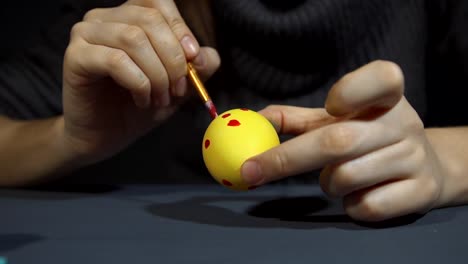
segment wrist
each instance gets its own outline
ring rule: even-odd
[[[53,140],[52,147],[57,155],[58,165],[57,169],[57,173],[60,174],[68,173],[79,168],[87,165],[87,164],[80,153],[74,146],[65,132],[65,126],[64,117],[60,116],[53,120],[53,123],[51,127],[50,136]]]
[[[22,121],[7,119],[3,119],[3,129],[0,134],[0,146],[2,150],[0,156],[0,186],[21,186],[39,183],[55,177],[64,175],[82,166],[83,162],[68,147],[64,135],[63,118],[59,117],[56,117],[47,119]]]
[[[52,133],[55,138],[57,138],[55,146],[56,152],[60,154],[62,166],[59,170],[60,172],[65,173],[90,165],[98,161],[98,159],[94,157],[93,152],[88,150],[85,143],[84,143],[72,136],[67,131],[65,123],[65,119],[63,116],[59,116],[54,122]]]
[[[465,175],[468,168],[467,159],[466,155],[463,155],[465,146],[459,142],[464,142],[463,137],[463,133],[457,128],[433,128],[431,129],[426,129],[426,134],[430,144],[434,151],[437,160],[435,161],[440,168],[441,186],[441,191],[439,199],[435,207],[442,207],[451,206],[468,202],[468,179]]]

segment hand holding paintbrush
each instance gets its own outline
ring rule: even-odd
[[[210,114],[213,119],[217,117],[217,111],[215,106],[213,102],[208,94],[195,69],[189,61],[187,65],[188,69],[188,75],[190,80],[196,89],[200,97],[203,101]]]

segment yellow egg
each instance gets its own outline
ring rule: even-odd
[[[240,176],[240,170],[243,163],[249,158],[281,144],[276,131],[272,125],[263,115],[251,110],[242,108],[243,109],[232,109],[221,114],[213,120],[208,127],[204,135],[202,146],[203,159],[208,170],[214,179],[219,183],[233,190],[244,191],[255,188],[246,184]]]

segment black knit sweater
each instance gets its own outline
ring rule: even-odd
[[[464,97],[468,70],[468,28],[468,3],[461,1],[385,0],[294,0],[290,1],[264,0],[220,0],[215,2],[219,35],[226,72],[237,93],[238,104],[270,104],[271,100],[298,105],[322,107],[329,87],[344,74],[374,60],[380,59],[393,61],[401,66],[405,75],[406,96],[427,124],[443,125],[466,122],[458,112],[464,108],[455,109],[451,100]]]
[[[468,76],[468,38],[465,32],[468,25],[468,0],[320,0],[215,0],[213,6],[219,50],[222,56],[222,68],[207,85],[220,112],[235,107],[261,108],[273,103],[278,103],[312,107],[322,107],[330,86],[344,74],[374,60],[381,59],[394,61],[401,66],[405,75],[406,97],[428,125],[462,125],[468,123],[464,108]],[[190,182],[213,182],[203,165],[200,149],[203,133],[210,120],[203,107],[197,100],[186,105],[165,124],[124,151],[109,160],[83,170],[76,178],[80,181],[108,182],[113,181]],[[55,115],[61,113],[61,59],[68,40],[68,32],[72,24],[80,19],[85,10],[76,7],[75,0],[73,5],[65,4],[63,9],[67,18],[36,42],[37,44],[20,56],[5,60],[0,66],[0,112],[18,118],[28,119]],[[307,179],[312,177],[294,178],[298,180]],[[113,5],[106,0],[106,5]]]

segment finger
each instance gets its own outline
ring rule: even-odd
[[[170,0],[131,0],[125,4],[143,6],[149,8],[157,9],[164,17],[167,23],[178,40],[181,44],[185,52],[186,56],[188,60],[192,60],[198,55],[200,47],[197,41],[192,32],[186,24],[177,7],[174,1]]]
[[[94,17],[99,17],[101,21],[112,23],[122,23],[136,26],[142,29],[165,68],[169,78],[172,95],[178,95],[177,91],[186,89],[187,84],[186,75],[187,68],[186,64],[187,60],[182,46],[174,33],[166,21],[162,13],[157,9],[131,5],[126,5],[121,7],[105,9],[98,9],[87,14],[86,19],[92,21]],[[158,95],[166,91],[158,90]]]
[[[426,153],[422,147],[417,147],[408,140],[404,140],[392,145],[367,154],[356,159],[335,165],[328,165],[322,172],[320,176],[320,184],[325,193],[335,197],[342,197],[354,192],[385,182],[392,181],[409,177],[421,167]]]
[[[98,24],[86,22],[82,22],[75,25],[72,31],[72,35],[78,35],[87,42],[94,45],[101,45],[120,50],[125,51],[140,68],[150,80],[152,91],[153,102],[161,106],[167,106],[170,102],[170,98],[168,90],[169,82],[165,68],[154,51],[148,39],[143,31],[138,27],[120,23],[100,23]],[[107,34],[102,34],[104,32]]]
[[[201,59],[197,59],[191,62],[202,82],[207,81],[216,71],[219,67],[220,63],[220,58],[218,53],[215,49],[208,47],[201,47],[199,55],[197,58],[204,57]],[[196,84],[190,81],[190,88],[191,86],[190,94],[194,94]],[[184,93],[182,91],[178,93]]]
[[[149,107],[151,97],[151,86],[149,78],[145,74],[123,50],[97,45],[92,45],[84,41],[74,40],[74,46],[70,45],[67,50],[64,62],[70,67],[71,72],[78,76],[84,76],[89,79],[93,79],[97,80],[104,77],[110,77],[123,88],[129,91],[132,96],[136,106],[143,108]]]
[[[336,122],[338,119],[330,115],[323,109],[306,108],[293,106],[281,105],[271,105],[257,112],[264,116],[274,124],[279,134],[289,134],[298,135],[317,128]]]
[[[348,121],[334,124],[310,131],[285,142],[280,145],[265,152],[249,159],[242,167],[242,176],[246,182],[253,185],[257,185],[320,168],[330,163],[337,163],[354,158],[398,142],[404,137],[399,129],[389,128],[379,122],[368,123],[361,121]]]
[[[202,81],[208,80],[218,69],[220,67],[221,61],[219,54],[216,49],[209,47],[202,47],[200,50],[199,55],[191,62],[199,74]]]
[[[357,70],[346,75],[337,82],[331,89],[326,100],[325,107],[330,114],[334,116],[341,116],[359,112],[371,109],[390,109],[399,101],[403,94],[404,90],[404,79],[403,74],[399,66],[391,62],[383,61],[374,61],[362,67]]]
[[[425,179],[410,179],[394,182],[379,186],[374,187],[348,195],[344,199],[344,208],[348,215],[354,219],[362,221],[380,221],[389,219],[414,213],[424,213],[433,207],[434,202],[439,194],[437,183],[429,178]]]

